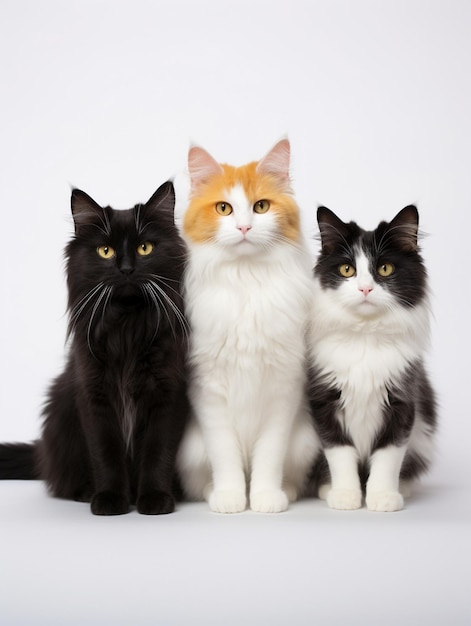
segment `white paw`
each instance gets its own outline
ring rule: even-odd
[[[403,508],[404,504],[403,496],[397,491],[380,491],[382,492],[367,493],[366,500],[367,508],[372,511],[391,512],[400,510]]]
[[[328,493],[326,498],[328,506],[331,508],[342,510],[353,510],[361,508],[362,504],[362,493],[360,489],[331,489]]]
[[[289,502],[287,494],[280,489],[275,489],[273,490],[267,490],[251,493],[250,498],[250,506],[253,511],[264,513],[275,513],[285,511],[288,507]]]
[[[246,507],[246,496],[245,491],[233,490],[216,490],[209,495],[208,502],[211,510],[220,513],[236,513],[244,511]]]
[[[331,490],[331,486],[330,482],[325,484],[321,485],[318,490],[318,498],[322,500],[327,500],[328,495]]]

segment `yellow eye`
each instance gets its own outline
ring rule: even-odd
[[[110,259],[114,257],[115,255],[115,250],[110,246],[109,246],[104,245],[97,248],[97,252],[99,256],[105,259]]]
[[[378,266],[377,271],[380,276],[384,277],[388,277],[393,274],[395,269],[393,264],[389,263],[385,263]]]
[[[225,202],[218,202],[216,205],[216,209],[217,213],[223,216],[226,216],[230,215],[233,211],[232,207],[229,203]]]
[[[140,244],[137,249],[137,253],[141,256],[147,256],[152,253],[154,249],[154,245],[150,242],[147,241]]]
[[[267,200],[263,199],[256,202],[253,207],[254,212],[260,214],[266,213],[269,210],[270,206],[270,202]]]
[[[338,270],[341,275],[346,278],[349,278],[355,275],[356,271],[355,267],[349,264],[343,264],[339,266]]]

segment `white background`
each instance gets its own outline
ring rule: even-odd
[[[369,229],[394,216],[405,204],[418,203],[435,313],[429,368],[439,395],[441,422],[435,466],[405,510],[394,514],[331,511],[320,501],[297,502],[286,514],[220,516],[209,512],[205,504],[182,504],[174,515],[151,519],[134,513],[118,518],[94,518],[86,505],[49,499],[40,483],[0,482],[0,624],[150,624],[165,625],[208,624],[471,624],[470,575],[471,529],[469,369],[469,268],[471,144],[471,2],[455,0],[198,0],[0,0],[0,269],[1,275],[0,440],[29,440],[39,435],[40,410],[49,381],[62,369],[66,323],[62,249],[72,232],[69,203],[71,185],[81,187],[101,203],[124,209],[148,198],[163,181],[184,171],[189,143],[200,143],[218,160],[238,165],[261,158],[285,133],[291,139],[293,186],[302,209],[306,236],[315,235],[315,209],[320,202]]]

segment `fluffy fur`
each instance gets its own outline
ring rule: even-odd
[[[240,167],[218,164],[204,149],[195,147],[189,151],[189,169],[192,188],[190,202],[183,219],[183,232],[190,251],[184,280],[186,306],[192,331],[190,396],[195,414],[186,433],[178,458],[178,466],[185,494],[192,499],[207,499],[213,511],[230,513],[246,509],[248,494],[251,509],[262,512],[278,512],[286,509],[290,499],[294,500],[303,488],[306,474],[316,451],[317,441],[305,404],[305,332],[311,294],[310,260],[300,232],[299,213],[289,182],[289,142],[283,139],[261,161]],[[223,202],[225,214],[217,213]]]
[[[355,222],[345,223],[325,207],[319,208],[318,218],[322,247],[315,269],[313,307],[310,340],[311,348],[310,395],[314,422],[324,448],[314,474],[321,497],[326,498],[329,506],[339,509],[356,509],[362,505],[362,487],[366,489],[366,503],[369,510],[394,511],[403,507],[403,492],[409,492],[407,483],[419,476],[431,462],[436,418],[435,397],[424,368],[423,357],[429,338],[429,305],[426,271],[417,244],[418,222],[417,208],[410,206],[404,209],[389,223],[383,221],[373,233],[362,230]]]
[[[390,223],[382,222],[374,232],[366,232],[353,222],[347,224],[323,206],[317,211],[322,247],[314,272],[314,293],[310,337],[311,355],[310,394],[313,417],[324,451],[317,464],[314,476],[321,497],[327,498],[329,506],[339,509],[356,509],[362,505],[362,487],[366,489],[366,504],[370,510],[393,511],[402,508],[407,485],[428,467],[431,460],[436,419],[434,394],[424,369],[423,356],[429,340],[429,303],[426,272],[418,246],[418,213],[414,206],[402,210]]]
[[[68,291],[70,350],[64,371],[52,384],[46,405],[41,439],[33,444],[4,444],[0,446],[0,478],[42,478],[53,496],[90,502],[93,514],[108,515],[126,513],[134,502],[139,512],[149,514],[169,513],[174,510],[173,483],[175,458],[188,413],[185,378],[187,347],[187,332],[179,289],[184,263],[184,246],[173,222],[174,190],[171,182],[163,184],[147,203],[124,211],[101,207],[81,190],[72,192],[72,211],[75,224],[75,235],[66,248]]]

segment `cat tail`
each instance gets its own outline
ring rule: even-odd
[[[31,443],[6,443],[0,444],[0,480],[16,479],[25,480],[31,480],[40,479],[39,465],[37,461],[38,455],[38,441]]]

